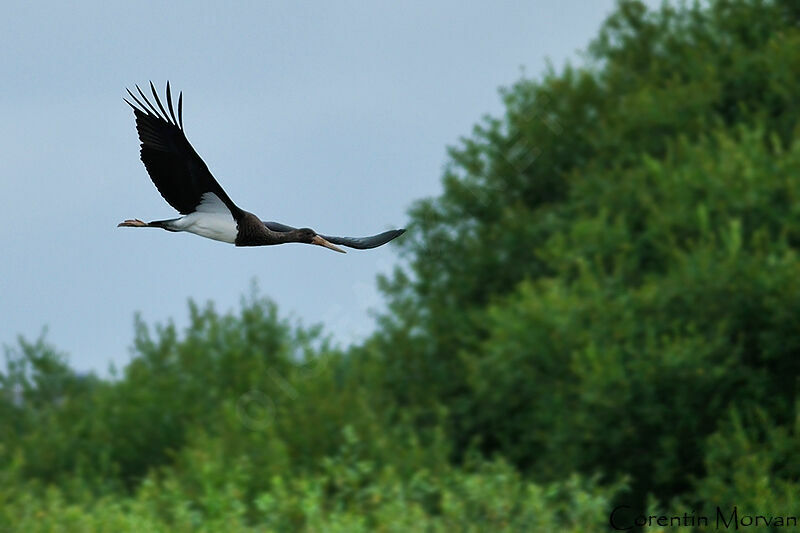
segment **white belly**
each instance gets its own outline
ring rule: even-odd
[[[176,220],[170,225],[170,229],[189,232],[211,239],[234,244],[237,236],[238,230],[236,222],[229,210],[216,194],[208,192],[202,195],[200,203],[197,207],[196,211]]]
[[[178,231],[184,231],[196,234],[211,239],[233,244],[237,236],[237,225],[233,217],[228,213],[194,212],[175,221],[171,226]]]

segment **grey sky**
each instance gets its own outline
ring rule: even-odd
[[[10,2],[0,23],[0,120],[2,208],[0,212],[0,343],[13,344],[18,333],[33,339],[47,324],[49,341],[68,354],[73,367],[105,373],[110,361],[121,367],[129,360],[135,311],[151,324],[172,318],[180,328],[187,323],[187,300],[213,301],[220,312],[235,308],[255,278],[261,293],[274,299],[283,313],[310,323],[324,322],[342,343],[362,337],[374,327],[368,309],[381,307],[373,279],[400,259],[391,247],[342,255],[317,247],[298,245],[244,249],[186,234],[115,228],[125,218],[159,219],[175,214],[152,185],[140,160],[132,112],[122,100],[127,87],[153,80],[161,91],[166,80],[184,93],[184,124],[189,139],[236,204],[265,218],[330,234],[362,236],[407,224],[406,210],[415,199],[437,194],[447,145],[455,144],[485,114],[502,112],[497,89],[519,79],[522,66],[528,75],[539,76],[548,57],[558,68],[585,47],[615,3],[611,1],[562,0],[518,2],[185,2]]]

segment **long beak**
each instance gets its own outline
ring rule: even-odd
[[[322,246],[341,253],[346,253],[346,251],[336,246],[318,235],[315,235],[312,239],[311,243]]]

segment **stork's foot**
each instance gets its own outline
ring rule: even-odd
[[[118,224],[118,227],[147,227],[148,224],[138,219],[128,219]]]

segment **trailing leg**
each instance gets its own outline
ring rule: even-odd
[[[118,227],[151,227],[160,228],[174,232],[179,230],[173,228],[172,223],[180,219],[173,219],[154,221],[148,223],[138,219],[128,219],[118,224]]]

